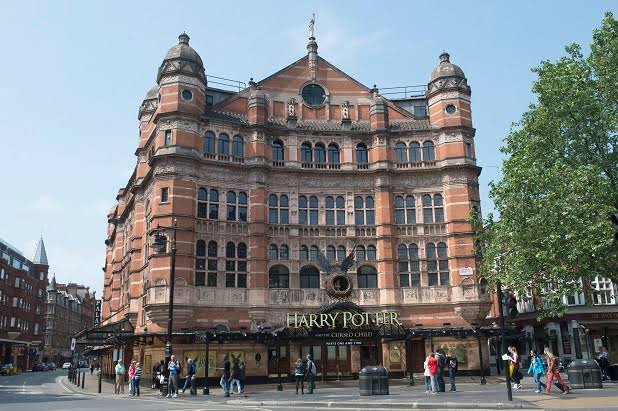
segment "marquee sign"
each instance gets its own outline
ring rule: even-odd
[[[99,299],[95,301],[94,320],[94,326],[99,326],[101,322],[101,307],[102,301],[103,300]]]
[[[398,312],[384,311],[370,313],[366,312],[360,312],[362,313],[347,311],[337,312],[314,314],[287,313],[287,326],[294,329],[303,328],[339,328],[343,330],[355,327],[362,327],[387,324],[401,325],[398,319]]]

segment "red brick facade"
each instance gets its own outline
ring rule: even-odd
[[[188,44],[188,36],[182,34],[178,45],[169,50],[158,72],[157,86],[148,93],[139,111],[140,137],[136,153],[139,161],[127,185],[117,193],[117,203],[109,213],[102,313],[102,324],[129,319],[138,333],[166,331],[170,253],[154,253],[152,230],[178,222],[174,328],[196,330],[222,325],[236,331],[283,325],[287,312],[312,312],[328,299],[322,288],[311,288],[323,281],[315,257],[317,248],[333,260],[339,260],[357,244],[357,261],[350,271],[355,286],[352,301],[368,311],[395,310],[406,327],[469,327],[482,322],[489,309],[489,301],[478,286],[471,230],[466,220],[471,207],[480,207],[478,180],[470,106],[470,89],[460,68],[450,63],[448,54],[443,54],[419,103],[426,105],[428,116],[419,116],[356,81],[318,55],[315,39],[310,39],[309,54],[269,77],[233,94],[209,87],[201,59]],[[475,339],[434,338],[416,341],[422,352],[442,346],[465,353],[461,369],[478,369],[478,346]],[[247,358],[259,353],[264,360],[248,362],[248,375],[260,376],[269,373],[267,346],[230,344],[215,355],[218,359],[225,350],[242,351]],[[418,365],[419,353],[397,356],[396,350],[406,351],[403,342],[383,343],[380,361],[394,370],[406,370],[406,360]],[[356,373],[364,360],[362,347],[345,348],[335,354],[343,369]],[[163,358],[162,344],[158,341],[134,351],[146,364]],[[289,344],[287,357],[293,363],[305,348],[300,344]],[[198,347],[175,344],[175,351],[181,358]],[[312,84],[318,95],[309,96]]]

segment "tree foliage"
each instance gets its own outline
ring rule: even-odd
[[[560,297],[580,292],[597,275],[618,279],[618,252],[609,215],[618,209],[618,22],[611,13],[606,13],[600,28],[594,30],[589,56],[584,56],[581,46],[573,44],[566,47],[566,55],[555,62],[543,61],[532,71],[539,75],[532,88],[537,100],[514,126],[500,150],[508,156],[503,165],[503,179],[492,184],[490,193],[501,218],[496,222],[491,215],[483,222],[474,214],[470,220],[477,232],[477,240],[483,254],[481,273],[490,281],[501,280],[509,289],[520,292],[531,289],[546,304],[541,316],[561,315]]]

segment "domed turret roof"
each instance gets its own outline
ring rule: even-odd
[[[159,86],[157,85],[155,85],[148,91],[144,98],[144,100],[157,99],[158,97],[159,90]]]
[[[450,56],[447,52],[443,52],[439,57],[441,62],[432,70],[430,78],[430,83],[440,78],[451,77],[465,78],[465,75],[463,71],[459,66],[453,64],[449,61]]]
[[[178,37],[179,42],[178,44],[169,49],[165,56],[164,60],[180,59],[187,60],[197,62],[200,66],[204,66],[201,58],[199,55],[189,44],[190,37],[184,32]]]

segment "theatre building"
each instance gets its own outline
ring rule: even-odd
[[[81,334],[78,342],[94,352],[122,345],[125,359],[139,358],[148,372],[165,354],[172,261],[174,256],[173,350],[178,358],[197,358],[201,368],[207,355],[210,376],[227,352],[244,359],[250,380],[288,372],[297,358],[311,352],[323,378],[353,376],[366,364],[381,363],[395,376],[421,371],[426,353],[439,348],[459,357],[461,373],[479,373],[479,351],[488,363],[487,339],[492,330],[483,323],[492,303],[478,277],[468,216],[472,208],[480,209],[470,88],[461,68],[452,63],[446,51],[427,65],[428,83],[417,88],[383,89],[365,86],[319,55],[315,37],[309,37],[307,52],[284,50],[280,53],[305,54],[274,74],[231,91],[221,88],[221,78],[206,75],[207,68],[184,32],[165,56],[156,74],[156,82],[139,107],[139,138],[136,149],[137,165],[126,186],[118,191],[115,206],[109,211],[101,326]]]

